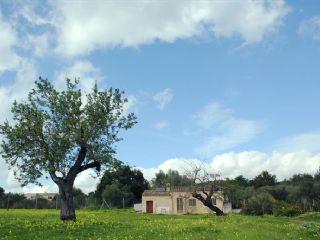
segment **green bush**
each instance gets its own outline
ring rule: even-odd
[[[250,197],[245,203],[242,210],[242,213],[248,215],[257,215],[272,214],[273,212],[273,207],[276,202],[276,200],[269,194],[263,193],[265,194],[260,194]]]
[[[273,210],[273,214],[276,216],[286,216],[290,217],[299,215],[303,213],[303,210],[296,204],[291,204],[281,201],[280,201],[275,204],[274,203]]]
[[[320,212],[320,199],[316,201],[314,205],[314,211],[316,211]]]

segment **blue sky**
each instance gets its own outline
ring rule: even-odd
[[[117,145],[119,159],[142,169],[149,180],[158,169],[166,170],[170,168],[181,170],[186,160],[205,161],[212,170],[221,172],[226,178],[242,174],[250,178],[265,169],[277,174],[279,180],[298,172],[314,173],[320,164],[320,95],[320,4],[316,1],[231,1],[227,2],[209,1],[142,1],[130,2],[82,1],[14,2],[5,0],[0,3],[0,98],[2,102],[0,120],[10,119],[9,104],[13,99],[22,100],[38,75],[49,78],[58,88],[62,88],[64,77],[81,77],[84,91],[97,80],[101,87],[119,87],[125,91],[129,100],[127,110],[137,113],[139,123],[132,129],[123,134],[124,141]],[[4,186],[13,191],[21,191],[4,162],[0,159],[0,179]],[[96,180],[89,180],[89,174],[83,174],[77,184],[86,191],[92,190]],[[53,189],[50,182],[46,182],[44,190]],[[41,189],[29,187],[23,191],[41,191]]]

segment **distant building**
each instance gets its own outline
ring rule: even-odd
[[[56,195],[59,195],[56,193],[27,193],[23,195],[27,198],[26,199],[31,200],[40,199],[38,198],[49,200],[47,201],[52,201]]]
[[[201,202],[195,198],[192,197],[193,188],[189,187],[171,187],[170,189],[164,190],[166,189],[147,190],[143,192],[142,199],[142,212],[146,213],[169,214],[177,214],[200,213],[211,213],[212,211]],[[231,203],[226,199],[221,191],[216,191],[213,195],[212,200],[214,205],[221,209],[225,214],[232,211]],[[200,193],[202,191],[196,191]]]

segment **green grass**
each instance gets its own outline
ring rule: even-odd
[[[132,239],[136,240],[143,239],[199,239],[203,240],[210,239],[251,239],[255,240],[262,239],[311,239],[320,239],[320,214],[314,214],[311,216],[292,218],[277,217],[269,216],[257,217],[253,216],[231,215],[224,217],[219,217],[212,215],[195,215],[173,216],[158,215],[138,214],[128,210],[122,211],[78,211],[78,219],[76,223],[65,224],[60,221],[58,211],[52,210],[0,210],[0,239],[28,239],[32,240],[67,239],[106,239],[110,240],[114,239],[125,240]]]
[[[320,223],[320,212],[312,212],[310,213],[306,213],[301,215],[295,218],[298,220],[312,222]]]

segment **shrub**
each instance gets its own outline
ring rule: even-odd
[[[314,211],[316,211],[320,212],[320,199],[316,201],[314,205]]]
[[[242,213],[249,215],[257,215],[272,214],[273,212],[273,206],[276,202],[276,200],[269,194],[263,193],[265,194],[259,194],[251,197],[246,201],[242,210]]]
[[[273,207],[273,214],[276,216],[286,216],[290,217],[299,215],[303,213],[303,210],[296,204],[290,204],[282,201],[278,201],[280,202],[275,203]]]

